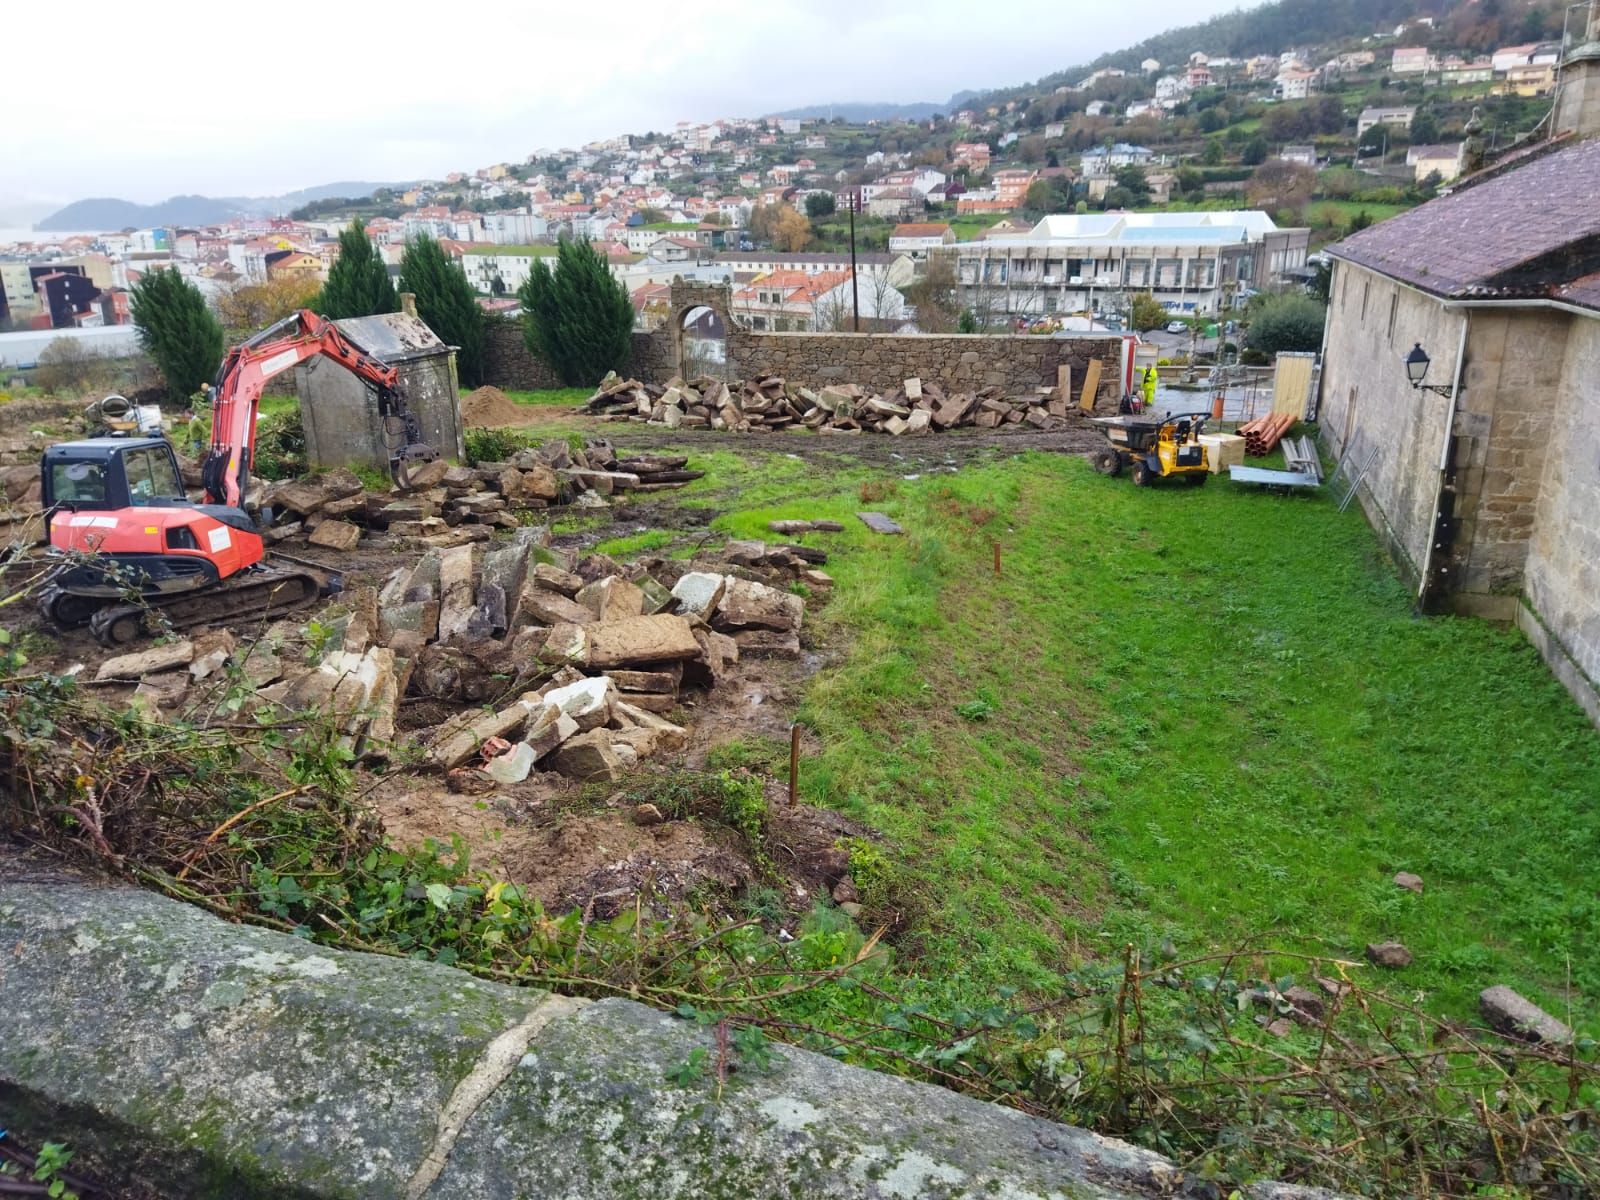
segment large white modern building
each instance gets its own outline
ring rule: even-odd
[[[1306,264],[1310,230],[1303,228],[1280,229],[1264,211],[1100,213],[1048,215],[1026,233],[961,244],[951,248],[964,304],[987,317],[1112,310],[1121,307],[1133,293],[1149,292],[1170,311],[1202,314],[1220,311],[1241,290],[1266,288]]]

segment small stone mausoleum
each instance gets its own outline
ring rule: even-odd
[[[340,320],[334,323],[350,339],[379,360],[397,368],[405,402],[418,419],[422,440],[436,448],[443,458],[459,460],[464,453],[455,348],[444,343],[416,315],[408,294],[401,299],[407,311]],[[321,356],[296,367],[296,381],[306,439],[308,463],[314,469],[366,466],[387,470],[391,442],[380,419],[375,396],[365,383],[336,362]]]

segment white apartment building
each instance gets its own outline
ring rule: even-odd
[[[1266,286],[1306,263],[1309,229],[1280,229],[1266,213],[1258,211],[1213,212],[1064,214],[1047,216],[1025,234],[960,244],[944,252],[953,255],[963,302],[989,319],[1002,315],[1046,315],[1116,307],[1132,293],[1150,292],[1169,311],[1201,314],[1220,311],[1233,293]]]

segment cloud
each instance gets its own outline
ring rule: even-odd
[[[73,83],[56,89],[36,116],[14,109],[0,128],[0,162],[8,164],[0,202],[64,201],[97,194],[148,202],[179,193],[264,196],[340,179],[404,180],[526,158],[529,151],[722,116],[750,116],[829,100],[942,101],[955,91],[1019,84],[1134,42],[1173,21],[1174,7],[1158,0],[1089,0],[1014,13],[946,0],[910,4],[849,0],[779,0],[761,5],[711,0],[683,9],[625,0],[603,5],[546,5],[494,0],[456,6],[405,0],[379,7],[336,1],[300,13],[190,0],[156,0],[135,10],[104,0],[80,0],[70,27],[96,33],[70,39]],[[8,44],[42,53],[69,33],[48,5],[16,5],[7,14]],[[1233,6],[1232,0],[1198,0],[1182,9],[1181,20],[1196,21]]]

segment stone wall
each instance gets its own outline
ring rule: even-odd
[[[847,1200],[890,1197],[1119,1198],[1210,1194],[1165,1159],[1127,1144],[797,1049],[777,1048],[771,1068],[676,1086],[667,1075],[696,1051],[715,1053],[712,1030],[624,1000],[585,1001],[494,983],[431,962],[328,950],[289,935],[230,923],[151,893],[34,875],[5,861],[0,851],[0,1115],[19,1139],[67,1141],[78,1153],[74,1166],[120,1190],[151,1187],[168,1198],[426,1200],[574,1196],[701,1200],[826,1196]],[[1242,1190],[1257,1199],[1328,1196],[1310,1189],[1260,1183]]]
[[[1456,425],[1458,467],[1456,510],[1460,523],[1452,546],[1451,563],[1457,607],[1499,619],[1511,618],[1522,583],[1562,376],[1567,337],[1573,319],[1563,312],[1493,309],[1470,311],[1466,360]]]
[[[529,353],[525,344],[521,320],[499,317],[485,318],[485,334],[483,360],[483,376],[485,383],[511,390],[544,390],[563,386],[549,366]]]
[[[868,388],[887,392],[911,377],[937,383],[947,391],[972,391],[995,385],[1012,394],[1031,393],[1035,388],[1056,385],[1058,366],[1071,366],[1074,390],[1081,385],[1090,359],[1099,358],[1103,364],[1099,397],[1115,401],[1120,395],[1122,341],[1116,338],[983,335],[907,335],[835,333],[771,333],[731,330],[728,341],[729,374],[736,379],[771,373],[814,388],[833,383],[856,383]]]
[[[516,390],[539,390],[559,388],[564,386],[551,368],[527,350],[520,320],[494,317],[486,319],[483,382],[502,388]],[[645,332],[634,332],[631,357],[624,374],[644,378],[665,378],[671,374],[671,342],[662,335]]]
[[[1518,619],[1556,673],[1596,723],[1600,725],[1600,385],[1600,319],[1574,317],[1567,342],[1562,384],[1556,401],[1526,562],[1523,605]]]
[[[678,279],[671,284],[668,317],[656,331],[636,333],[628,375],[646,382],[663,383],[680,371],[684,318],[705,306],[715,310],[727,332],[725,376],[730,382],[770,373],[813,388],[833,383],[856,383],[873,390],[890,391],[912,376],[938,384],[947,391],[974,391],[995,385],[1014,395],[1057,385],[1059,366],[1071,366],[1075,394],[1092,358],[1103,362],[1097,399],[1113,403],[1121,397],[1123,339],[1103,336],[920,335],[795,332],[777,333],[747,330],[731,317],[730,288]],[[558,386],[550,372],[527,353],[516,321],[491,321],[485,356],[485,382],[516,389]]]
[[[1414,583],[1419,581],[1431,532],[1449,399],[1410,387],[1402,361],[1414,343],[1421,342],[1434,360],[1430,382],[1447,384],[1454,367],[1463,316],[1446,312],[1437,302],[1366,269],[1337,260],[1332,288],[1319,417],[1327,448],[1337,460],[1351,456],[1359,469],[1375,446],[1379,452],[1361,488],[1360,500],[1372,523],[1387,542],[1399,569]]]

